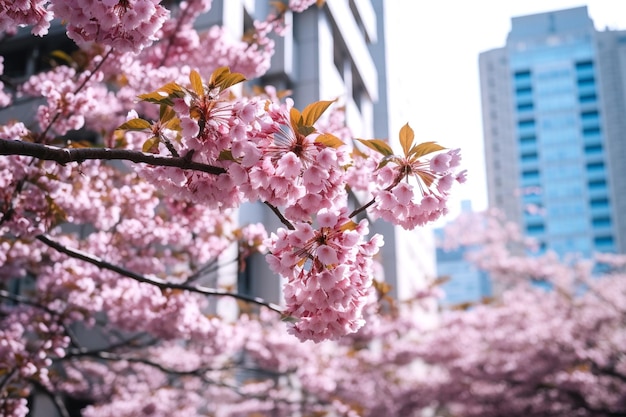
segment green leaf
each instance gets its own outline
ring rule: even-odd
[[[158,150],[158,146],[160,139],[156,136],[152,136],[152,137],[145,141],[142,147],[142,152],[155,152]]]
[[[223,161],[236,161],[233,155],[231,150],[222,150],[219,155],[218,160]]]
[[[143,119],[139,118],[135,118],[128,121],[119,126],[116,130],[121,130],[142,131],[151,128],[151,124],[147,121]]]
[[[296,323],[300,320],[298,318],[289,315],[283,314],[281,317],[281,321],[289,323]]]
[[[412,128],[411,129],[408,123],[401,128],[399,135],[399,138],[405,157],[408,157],[412,145],[414,140],[414,132]]]
[[[382,140],[378,139],[371,139],[367,140],[363,139],[355,139],[371,149],[375,150],[375,151],[380,153],[385,156],[393,156],[393,151],[389,144]]]
[[[301,125],[297,127],[297,132],[305,137],[316,131],[314,127],[310,126],[307,126]]]
[[[305,107],[303,111],[302,110],[303,124],[306,126],[312,126],[326,110],[335,100],[331,101],[321,101],[312,103]]]
[[[413,146],[409,152],[408,156],[411,156],[416,159],[422,156],[435,152],[446,149],[446,148],[434,142],[425,142],[420,144]]]
[[[202,97],[204,94],[204,88],[200,74],[195,70],[191,70],[189,77],[192,90],[199,96]]]
[[[336,149],[344,145],[344,143],[337,137],[331,134],[325,133],[320,135],[315,139],[315,143],[320,143],[328,147],[334,148]]]

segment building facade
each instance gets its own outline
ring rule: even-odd
[[[626,157],[626,31],[596,30],[585,6],[575,8],[512,18],[512,27],[504,47],[484,52],[479,57],[481,91],[489,206],[503,210],[509,219],[517,222],[528,235],[537,239],[542,250],[552,250],[563,256],[572,252],[589,258],[594,252],[626,252],[626,167],[623,162]]]
[[[276,50],[270,70],[260,81],[278,88],[291,89],[296,108],[301,108],[314,101],[338,99],[338,105],[344,106],[347,126],[356,138],[395,138],[389,127],[389,110],[386,36],[385,5],[383,0],[328,0],[320,7],[313,6],[301,13],[287,14],[288,30],[284,37],[276,38]],[[391,286],[392,295],[397,298],[407,297],[423,285],[424,279],[434,276],[435,266],[434,241],[430,230],[405,231],[384,222],[375,222],[371,227],[372,232],[383,234],[385,242],[380,255],[383,277]],[[241,36],[252,18],[263,19],[269,11],[270,3],[264,0],[213,1],[212,10],[202,19],[207,24],[224,24],[234,36]],[[262,258],[251,259],[250,275],[239,277],[240,290],[277,303],[281,297],[281,286],[276,275],[270,271]],[[240,222],[262,222],[271,230],[281,226],[276,216],[262,204],[245,205],[240,212]]]

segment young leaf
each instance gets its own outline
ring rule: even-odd
[[[221,90],[227,89],[231,86],[246,80],[246,79],[242,74],[238,73],[231,73],[229,68],[224,66],[217,69],[212,73],[209,83],[209,89],[219,88]]]
[[[414,132],[412,128],[411,129],[408,123],[401,128],[399,135],[399,138],[405,157],[408,157],[410,150],[414,140]]]
[[[151,128],[151,124],[147,121],[143,119],[139,118],[135,118],[128,121],[119,126],[116,130],[123,130],[140,131]]]
[[[159,139],[157,136],[153,136],[144,142],[144,143],[142,147],[142,152],[157,152],[158,149]]]
[[[385,156],[392,156],[393,152],[392,148],[386,142],[379,139],[372,139],[368,140],[362,139],[356,139],[361,143],[370,148],[380,153]]]
[[[306,137],[307,136],[316,131],[314,127],[310,126],[307,126],[302,125],[298,126],[296,131],[300,134]]]
[[[300,112],[294,107],[293,106],[290,110],[290,121],[292,126],[296,131],[298,126],[302,126],[303,124],[303,118]]]
[[[312,126],[326,110],[334,101],[321,101],[310,104],[304,108],[302,112],[303,122],[304,126]]]
[[[416,159],[422,156],[438,151],[447,149],[446,148],[434,142],[425,142],[420,144],[413,146],[409,152],[408,156],[412,156]]]
[[[337,148],[338,148],[345,144],[338,138],[331,134],[325,133],[318,136],[315,141],[316,143],[320,143],[328,147]]]
[[[204,88],[200,74],[195,70],[191,70],[189,77],[192,90],[199,96],[202,97],[204,94]]]
[[[179,98],[184,96],[184,90],[181,86],[173,82],[171,82],[166,84],[160,88],[150,93],[142,94],[138,96],[141,100],[150,102],[158,104],[165,103],[163,104],[173,105],[172,98]]]
[[[358,224],[351,220],[349,220],[340,227],[340,230],[343,231],[348,231],[355,230],[358,226]]]

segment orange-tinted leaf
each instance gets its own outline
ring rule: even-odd
[[[326,110],[334,101],[321,101],[310,104],[304,108],[302,112],[303,122],[304,126],[312,126]]]
[[[128,121],[124,123],[117,128],[118,130],[122,130],[141,131],[146,129],[150,129],[151,125],[148,121],[140,118],[136,118]]]
[[[273,1],[269,3],[272,6],[276,9],[278,15],[282,15],[283,14],[288,10],[288,8],[287,4],[284,3],[279,1]]]
[[[159,119],[163,124],[167,122],[176,116],[176,114],[174,110],[169,106],[165,104],[161,104],[160,108],[160,112]]]
[[[298,126],[303,126],[303,119],[301,113],[294,107],[293,106],[290,110],[290,119],[292,126],[295,130]]]
[[[61,50],[55,50],[50,53],[51,58],[53,58],[63,62],[71,66],[72,65],[76,63],[72,57],[72,56]]]
[[[341,226],[340,229],[342,231],[347,231],[354,230],[357,228],[358,224],[353,221],[350,220]]]
[[[296,131],[300,134],[304,136],[307,136],[316,131],[316,130],[314,127],[310,126],[301,125],[297,127]]]
[[[159,138],[155,136],[153,136],[144,142],[144,143],[142,147],[142,151],[145,152],[155,152],[158,150]]]
[[[408,123],[400,129],[399,138],[404,154],[407,158],[413,144],[414,138],[414,132],[412,128],[411,129]]]
[[[191,70],[189,77],[192,90],[199,96],[202,97],[204,94],[204,89],[201,77],[199,73],[195,70]]]
[[[320,8],[325,4],[325,0],[317,0],[316,3],[317,7]]]
[[[141,100],[159,104],[164,103],[169,105],[173,105],[172,98],[183,97],[184,95],[184,90],[181,86],[173,82],[171,82],[166,84],[160,88],[150,93],[142,94],[138,96]]]
[[[393,155],[393,151],[389,144],[379,139],[371,139],[367,140],[363,139],[355,139],[358,141],[368,147],[380,153],[385,156],[389,156]]]
[[[231,73],[228,67],[224,66],[219,68],[215,70],[211,76],[209,84],[209,90],[217,87],[223,90],[228,88],[231,86],[246,80],[246,79],[242,74],[238,73]]]
[[[416,158],[416,159],[420,157],[434,152],[447,149],[446,148],[434,142],[425,142],[420,144],[413,146],[409,152],[409,156]]]
[[[434,177],[430,174],[425,172],[419,171],[415,172],[417,173],[428,189],[431,186],[434,181]]]
[[[320,143],[328,147],[337,148],[345,144],[339,139],[339,138],[331,134],[325,133],[323,134],[322,134],[316,138],[315,142]]]

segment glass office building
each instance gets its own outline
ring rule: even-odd
[[[519,223],[526,234],[537,239],[542,249],[554,251],[561,255],[574,253],[589,257],[595,252],[624,252],[626,248],[626,127],[626,31],[596,30],[585,6],[570,9],[513,18],[511,30],[504,47],[482,53],[479,58],[489,199],[489,206],[502,209],[510,219]]]

